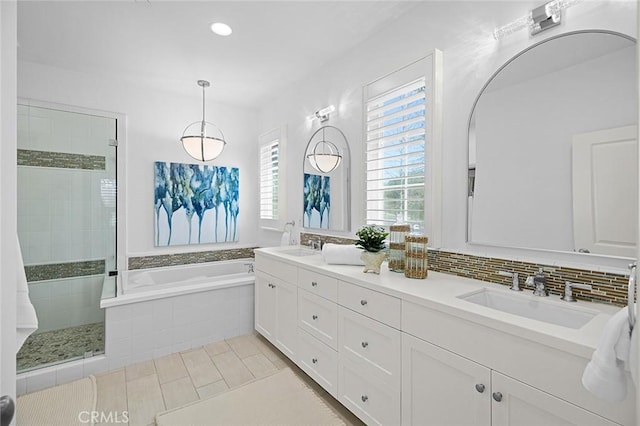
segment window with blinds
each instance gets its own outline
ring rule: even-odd
[[[426,97],[425,77],[422,77],[383,92],[365,100],[366,115],[365,120],[366,139],[365,148],[366,172],[366,223],[387,226],[395,222],[398,215],[411,224],[425,225],[425,171]]]
[[[259,153],[259,162],[260,218],[261,226],[269,228],[280,228],[281,214],[280,209],[284,204],[282,201],[282,194],[283,172],[282,167],[283,137],[281,129],[277,129],[266,133],[260,136]]]

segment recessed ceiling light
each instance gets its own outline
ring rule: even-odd
[[[222,36],[227,36],[231,34],[232,30],[230,26],[226,24],[222,23],[214,23],[212,24],[211,25],[211,30],[216,34]]]

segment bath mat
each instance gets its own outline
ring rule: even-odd
[[[344,422],[302,380],[295,375],[291,369],[286,368],[274,374],[219,395],[172,410],[157,414],[156,419],[156,426],[195,425],[211,426],[218,425],[328,425],[345,426]]]
[[[22,426],[60,426],[83,425],[92,425],[90,414],[96,410],[97,394],[96,381],[93,375],[80,380],[19,396],[17,400],[16,415],[16,424]]]

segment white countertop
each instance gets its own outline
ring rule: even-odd
[[[298,248],[294,246],[255,249],[261,255],[333,277],[436,310],[488,327],[577,355],[589,359],[597,345],[599,338],[608,319],[622,308],[616,306],[582,301],[575,303],[562,302],[556,294],[543,299],[547,302],[567,307],[594,311],[598,314],[580,329],[573,329],[507,313],[463,300],[457,297],[484,288],[513,294],[507,286],[430,271],[426,279],[409,279],[402,274],[389,271],[385,262],[382,266],[380,274],[362,273],[363,266],[339,265],[326,264],[319,253],[311,256],[300,256],[284,253]],[[516,295],[528,299],[535,303],[541,299],[537,296],[533,296],[532,291],[526,289]]]

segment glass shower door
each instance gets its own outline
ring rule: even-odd
[[[38,316],[39,328],[27,340],[17,355],[17,369],[22,371],[89,356],[104,352],[104,311],[99,307],[105,272],[116,269],[116,122],[113,118],[25,105],[18,105],[18,232],[31,300]]]

